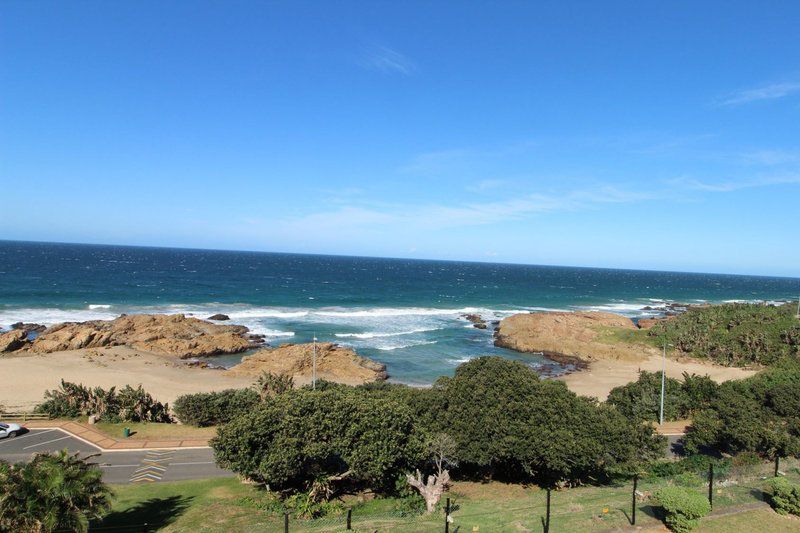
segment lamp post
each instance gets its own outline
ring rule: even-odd
[[[662,368],[661,393],[660,402],[660,425],[663,425],[664,421],[664,409],[665,387],[665,377],[666,355],[666,350],[667,346],[674,346],[665,342],[664,343],[663,347]]]
[[[316,353],[316,345],[317,339],[314,333],[313,340],[313,355],[312,378],[312,390],[315,390],[316,380],[316,358],[317,360]]]

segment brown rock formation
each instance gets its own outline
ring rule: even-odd
[[[551,313],[541,313],[519,314],[503,319],[495,333],[495,345],[523,352],[541,352],[556,359],[565,358],[575,358],[586,362],[596,360],[638,360],[658,351],[653,348],[643,344],[627,342],[616,342],[612,335],[616,331],[637,329],[632,321],[624,316],[610,313],[594,312],[571,313],[567,312],[555,312]]]
[[[242,362],[225,373],[232,376],[248,376],[257,377],[263,372],[288,375],[294,378],[296,383],[307,383],[312,379],[313,356],[313,344],[284,344],[277,348],[265,348],[252,355],[243,357]],[[385,380],[387,376],[384,365],[358,355],[352,350],[333,343],[317,343],[317,379],[353,385]]]
[[[670,315],[670,316],[639,319],[637,323],[638,328],[646,330],[650,329],[658,323],[673,319],[678,315]]]
[[[244,337],[248,331],[247,327],[232,325],[218,325],[194,318],[188,318],[183,315],[143,315],[124,315],[112,321],[92,321],[80,323],[64,323],[55,325],[42,332],[27,348],[34,352],[42,353],[89,348],[124,345],[140,350],[163,355],[170,355],[184,358],[241,352],[251,347],[251,343]]]
[[[464,314],[463,317],[468,321],[473,324],[473,327],[480,329],[487,329],[487,324],[480,315],[476,314]]]
[[[15,351],[25,346],[27,334],[24,330],[14,330],[0,334],[0,353]]]

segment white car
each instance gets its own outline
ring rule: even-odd
[[[15,424],[0,423],[0,438],[4,438],[9,437],[9,438],[14,437],[20,433],[22,429],[21,425]]]

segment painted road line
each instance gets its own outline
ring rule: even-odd
[[[66,436],[62,437],[48,441],[31,445],[23,448],[23,450],[25,450],[36,447],[41,446],[55,442],[63,440],[72,438],[71,434]]]
[[[101,469],[102,468],[130,468],[137,467],[139,466],[138,462],[137,464],[131,464],[115,465],[107,464],[99,465]]]
[[[169,463],[168,466],[181,466],[198,465],[215,464],[214,461],[199,461],[195,462],[183,462]]]
[[[167,452],[149,451],[142,460],[138,468],[134,472],[130,479],[130,483],[160,481],[166,471],[170,460],[174,457],[174,452]]]
[[[43,431],[34,433],[34,432],[29,430],[29,433],[18,436],[12,439],[7,438],[2,442],[16,442],[23,439],[28,437],[41,435],[52,431],[56,431],[56,429],[50,429]]]

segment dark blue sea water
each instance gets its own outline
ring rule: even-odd
[[[519,311],[554,310],[606,310],[634,317],[653,315],[668,302],[720,302],[734,300],[789,300],[800,296],[800,279],[786,278],[562,267],[198,250],[15,242],[0,241],[0,328],[20,320],[47,324],[69,320],[105,319],[132,312],[180,312],[204,318],[218,311],[264,335],[273,343],[309,341],[314,334],[321,340],[350,345],[362,354],[387,364],[392,379],[412,383],[429,383],[439,375],[451,373],[460,362],[482,354],[498,354],[528,362],[537,368],[553,364],[534,356],[518,354],[492,346],[492,330],[476,330],[461,316],[466,313],[479,313],[489,322]],[[238,356],[220,360],[227,363],[239,360]]]

